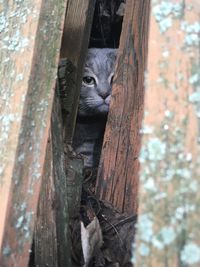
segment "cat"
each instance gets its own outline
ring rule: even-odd
[[[76,152],[83,155],[84,163],[84,167],[88,168],[96,168],[98,165],[106,122],[109,109],[109,105],[111,96],[111,90],[114,72],[114,65],[116,57],[116,49],[104,48],[90,48],[87,53],[81,87],[77,119],[74,137],[73,142],[73,146]]]

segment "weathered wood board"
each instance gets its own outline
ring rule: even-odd
[[[37,218],[35,222],[34,240],[34,244],[32,248],[33,249],[30,261],[31,266],[39,266],[58,267],[58,252],[57,245],[56,220],[56,212],[58,205],[55,201],[55,186],[52,159],[53,155],[51,137],[49,137],[49,141],[47,145],[46,155],[42,180],[40,195],[38,205],[37,214]],[[67,255],[67,249],[65,253]]]
[[[0,4],[0,30],[1,34],[0,45],[0,77],[1,81],[0,88],[0,178],[0,208],[1,212],[0,221],[0,247],[1,251],[0,260],[0,266],[27,266],[29,258],[29,252],[32,241],[32,236],[39,194],[47,141],[49,133],[50,120],[59,53],[66,6],[67,1],[61,0],[55,0],[44,1],[40,0],[26,1],[10,1],[2,0]]]
[[[64,117],[65,134],[64,135],[66,143],[71,143],[73,138],[74,129],[75,129],[76,118],[79,100],[79,94],[82,78],[84,62],[87,51],[89,40],[90,33],[94,11],[95,5],[96,0],[77,0],[75,1],[71,0],[68,5],[66,15],[65,24],[61,49],[61,58],[67,58],[72,64],[74,68],[71,77],[73,74],[73,79],[70,85],[67,89],[66,96],[64,99],[62,106]]]
[[[96,193],[102,199],[110,202],[122,212],[136,213],[138,205],[137,197],[138,185],[138,176],[139,164],[138,159],[140,148],[140,130],[143,116],[144,94],[144,73],[146,66],[148,35],[148,27],[150,7],[150,0],[137,1],[129,0],[126,3],[125,12],[117,58],[115,76],[112,91],[112,95],[109,114],[105,134],[96,187]]]
[[[34,260],[33,258],[34,266],[47,266],[51,267],[62,266],[71,266],[69,230],[69,209],[65,163],[65,159],[63,141],[62,122],[60,100],[57,92],[55,93],[51,121],[51,133],[48,142],[41,187],[40,196],[37,213],[37,218],[35,224],[34,247]]]
[[[141,181],[139,194],[140,200],[140,210],[138,232],[136,236],[135,266],[142,267],[146,266],[159,267],[163,266],[178,267],[200,266],[200,225],[199,221],[200,213],[199,203],[200,199],[200,118],[200,54],[199,50],[200,44],[200,3],[196,0],[173,0],[169,1],[163,0],[152,1],[149,47],[147,83],[144,123],[142,128],[143,140],[140,158],[141,166],[140,177]]]
[[[73,247],[72,249],[70,231],[74,225],[74,219],[79,216],[80,203],[82,184],[82,160],[75,158],[73,154],[69,145],[72,139],[75,122],[78,103],[78,98],[80,87],[81,75],[83,67],[84,59],[87,49],[95,2],[91,0],[85,1],[78,1],[68,0],[65,18],[65,23],[61,51],[61,60],[59,66],[56,94],[54,100],[51,124],[51,137],[49,141],[50,151],[51,156],[47,154],[45,166],[47,166],[43,179],[44,179],[41,191],[35,235],[35,266],[74,266],[71,260]],[[63,126],[65,126],[65,141],[63,138]],[[60,103],[60,99],[63,113],[61,117]],[[53,168],[49,173],[48,166]],[[60,94],[61,100],[57,95]]]

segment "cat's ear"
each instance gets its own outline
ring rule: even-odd
[[[117,54],[117,49],[111,49],[109,53],[108,52],[108,56],[111,60],[115,61]]]

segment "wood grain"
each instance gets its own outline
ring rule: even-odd
[[[70,249],[71,251],[69,236],[69,206],[70,204],[68,200],[67,177],[65,165],[65,158],[63,140],[62,129],[61,110],[59,98],[57,94],[55,96],[52,115],[51,122],[52,149],[53,153],[53,178],[55,190],[54,193],[54,202],[52,207],[55,211],[55,217],[57,240],[57,249],[58,253],[57,264],[59,266],[71,266]]]
[[[140,140],[141,142],[140,130],[143,116],[144,94],[144,74],[146,66],[148,35],[148,27],[150,7],[150,1],[135,1],[129,0],[126,4],[125,14],[122,29],[117,59],[116,68],[109,114],[105,134],[96,187],[96,193],[101,199],[109,201],[122,212],[136,213],[138,205],[137,197],[138,187],[138,178],[139,164],[138,159],[140,148]]]
[[[51,137],[49,137],[49,141],[47,146],[45,162],[41,188],[40,196],[38,204],[37,214],[37,218],[35,222],[34,244],[33,249],[32,255],[33,261],[31,266],[41,266],[58,267],[58,253],[57,244],[56,221],[56,214],[55,191],[55,185],[54,180],[52,159],[53,155]]]
[[[2,1],[0,5],[2,12],[3,25],[1,43],[1,82],[0,129],[1,170],[0,175],[0,208],[1,212],[0,221],[0,245],[1,249],[0,266],[27,266],[29,258],[29,252],[32,241],[34,223],[40,188],[46,149],[47,140],[49,135],[50,120],[56,73],[57,69],[64,17],[66,1],[46,1],[37,0],[33,1]]]
[[[68,0],[67,5],[61,50],[61,59],[58,72],[57,88],[53,107],[51,125],[51,138],[49,141],[52,147],[51,156],[47,155],[45,166],[53,166],[53,171],[49,173],[47,169],[44,173],[44,180],[41,191],[36,230],[35,235],[35,265],[40,266],[74,266],[71,260],[72,254],[71,236],[70,238],[69,227],[73,230],[74,221],[79,215],[82,181],[82,160],[71,155],[68,145],[64,146],[64,141],[71,142],[76,115],[80,85],[81,73],[83,68],[84,58],[87,48],[93,12],[95,1],[76,1]],[[65,129],[65,141],[63,138],[63,125]],[[60,108],[60,101],[61,99],[62,115]],[[48,232],[50,228],[52,235]],[[59,99],[57,93],[61,98]]]
[[[199,45],[199,36],[200,30],[199,26],[200,10],[199,2],[195,0],[178,1],[152,1],[152,8],[150,30],[147,85],[145,107],[145,117],[143,127],[143,140],[141,153],[140,196],[140,204],[138,232],[136,236],[135,266],[151,266],[155,267],[166,266],[175,267],[200,266],[199,202],[200,174],[200,149],[199,138],[200,134],[199,105],[200,93],[199,86],[200,82],[199,77],[200,62]]]
[[[62,122],[60,100],[58,95],[56,92],[54,99],[51,121],[51,132],[48,143],[45,161],[40,197],[37,214],[34,239],[34,266],[71,266],[70,249],[71,251],[69,235],[69,208],[68,193],[65,163],[65,159],[62,129]]]
[[[68,4],[66,14],[64,32],[61,49],[61,58],[67,58],[67,60],[71,62],[74,68],[73,72],[70,77],[73,77],[73,82],[67,88],[66,96],[67,96],[66,102],[64,102],[62,106],[64,117],[65,137],[65,141],[70,144],[72,141],[75,126],[79,99],[79,93],[81,84],[84,62],[87,51],[89,40],[90,33],[94,11],[95,4],[96,0],[80,0],[74,1],[70,0]],[[71,112],[68,112],[69,108],[69,104]],[[70,104],[68,100],[68,99],[70,99]],[[67,112],[64,110],[67,109]]]

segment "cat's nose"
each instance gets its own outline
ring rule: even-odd
[[[109,96],[109,92],[100,92],[99,95],[100,96],[104,99],[105,99]]]

